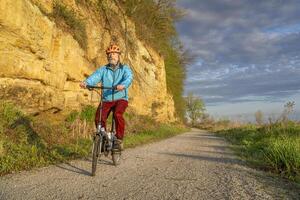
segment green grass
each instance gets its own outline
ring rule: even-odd
[[[5,155],[0,156],[0,175],[2,175],[13,172],[17,171],[26,170],[38,167],[46,166],[50,164],[54,164],[72,159],[84,157],[88,156],[90,151],[91,141],[89,140],[80,139],[77,142],[64,145],[56,145],[49,148],[44,148],[40,146],[36,145],[32,145],[24,143],[18,144],[6,140],[4,143],[3,148],[6,149]]]
[[[224,137],[233,144],[234,150],[242,157],[246,159],[249,163],[259,167],[260,168],[279,174],[282,176],[297,182],[300,182],[300,125],[294,122],[290,122],[287,124],[279,123],[271,125],[266,125],[262,127],[249,126],[241,128],[237,128],[219,131],[216,133]]]
[[[65,162],[71,159],[81,158],[90,156],[92,143],[90,138],[85,138],[81,131],[74,133],[72,127],[85,120],[87,125],[90,129],[89,134],[93,134],[93,128],[94,124],[93,120],[96,108],[91,106],[86,106],[80,111],[72,111],[69,115],[65,116],[65,120],[61,120],[53,122],[49,116],[41,116],[36,118],[28,116],[13,104],[1,101],[0,102],[0,175],[4,175],[10,173],[23,170],[28,170],[33,168],[45,166],[58,163]],[[159,124],[147,116],[137,116],[126,112],[125,117],[127,121],[127,125],[125,139],[125,147],[132,147],[170,137],[187,130],[183,127],[164,124]],[[76,132],[79,127],[75,127]],[[78,125],[82,127],[82,123]]]
[[[95,106],[88,105],[84,107],[83,108],[80,114],[79,115],[81,120],[85,120],[84,119],[88,121],[89,122],[94,122],[94,118],[96,113],[97,108],[93,107]]]
[[[11,103],[0,101],[0,128],[1,126],[0,135],[0,175],[2,175],[16,171],[24,170],[56,163],[76,158],[88,156],[90,151],[91,143],[92,143],[89,139],[79,138],[75,139],[71,137],[63,123],[56,125],[51,124],[47,119],[40,120],[34,119],[24,114],[21,110]]]

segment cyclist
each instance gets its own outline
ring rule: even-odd
[[[121,63],[120,60],[120,56],[121,52],[119,46],[115,44],[111,44],[106,50],[108,64],[104,65],[99,68],[85,80],[79,84],[81,88],[86,88],[87,85],[91,85],[93,86],[99,83],[106,87],[115,87],[114,94],[114,101],[112,98],[112,94],[113,90],[109,90],[107,89],[103,90],[103,100],[101,122],[101,126],[106,129],[106,121],[110,112],[113,111],[113,115],[115,120],[117,142],[115,148],[121,148],[123,151],[123,141],[125,126],[125,121],[123,115],[128,105],[128,89],[131,84],[133,79],[133,75],[131,70],[129,66]],[[97,126],[100,116],[100,109],[101,105],[99,104],[96,114],[95,119],[95,125]]]

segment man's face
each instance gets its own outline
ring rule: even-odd
[[[117,65],[119,60],[119,53],[111,52],[113,53],[109,53],[107,56],[108,62],[113,65]]]

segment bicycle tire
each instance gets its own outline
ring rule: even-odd
[[[98,158],[100,154],[99,153],[101,152],[99,152],[101,148],[101,139],[100,135],[96,134],[94,140],[93,145],[92,160],[92,176],[95,176],[96,172]]]
[[[112,159],[114,166],[116,166],[120,164],[121,158],[121,150],[115,151],[113,149],[112,154]]]

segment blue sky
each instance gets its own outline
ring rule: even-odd
[[[267,114],[280,113],[286,101],[296,101],[295,111],[300,113],[300,0],[212,0],[208,1],[186,0],[177,0],[178,7],[184,8],[187,14],[177,25],[179,35],[185,46],[195,54],[197,60],[187,68],[187,78],[185,82],[185,94],[192,92],[196,95],[201,96],[205,101],[208,112],[213,115],[220,116],[253,115],[254,111],[261,110]]]

